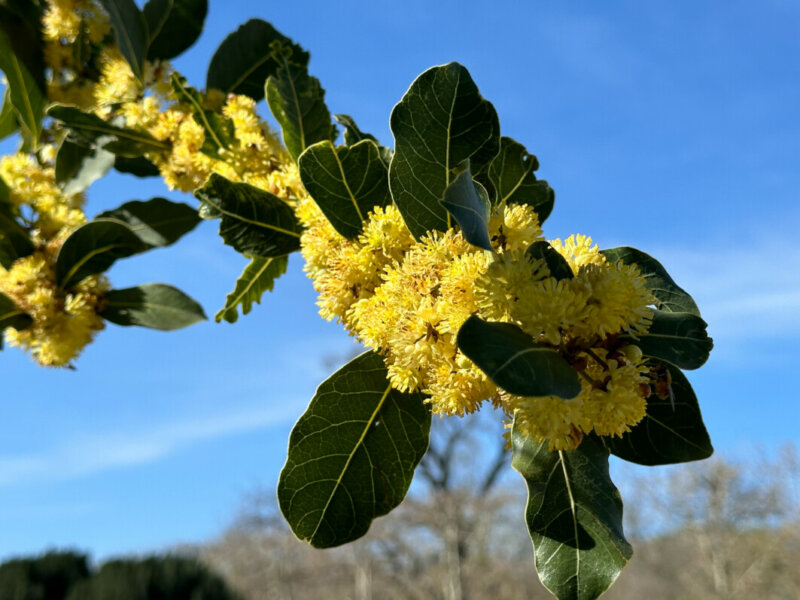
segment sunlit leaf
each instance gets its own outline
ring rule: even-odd
[[[115,155],[105,150],[101,147],[88,147],[65,139],[61,144],[57,154],[55,166],[55,178],[57,183],[62,186],[62,192],[67,196],[85,191],[93,182],[102,177],[110,170],[114,163]]]
[[[376,206],[384,207],[392,202],[389,193],[387,168],[381,159],[377,145],[371,140],[365,139],[351,146],[334,147],[330,141],[319,142],[307,148],[299,158],[298,162],[301,179],[305,188],[336,230],[344,237],[352,239],[358,236],[369,213]]]
[[[330,113],[324,101],[324,91],[316,78],[309,75],[306,67],[293,62],[285,49],[275,56],[281,61],[278,70],[267,79],[265,89],[266,97],[270,110],[281,127],[284,143],[292,159],[296,161],[306,148],[320,141],[333,141],[336,136],[336,129],[331,123]]]
[[[230,323],[235,323],[238,319],[238,310],[240,306],[242,315],[247,315],[251,310],[253,302],[260,303],[263,292],[272,291],[275,280],[286,272],[288,261],[286,256],[270,258],[253,258],[236,282],[235,289],[227,296],[225,306],[215,314],[215,321],[219,322],[223,319]]]
[[[402,501],[410,485],[414,470],[427,449],[431,417],[420,393],[404,394],[391,388],[383,358],[374,352],[367,352],[348,363],[320,385],[308,408],[292,430],[287,459],[278,483],[278,497],[280,509],[296,536],[321,549],[347,543],[364,535],[375,518],[386,514]]]
[[[154,247],[162,247],[170,245],[195,228],[201,220],[195,209],[186,204],[174,202],[161,198],[154,198],[146,201],[133,200],[125,203],[116,209],[100,213],[96,218],[104,218],[113,219],[125,223],[144,243]]]
[[[604,593],[615,580],[632,555],[632,550],[623,533],[621,496],[609,476],[608,451],[592,437],[586,437],[575,451],[548,451],[548,441],[537,443],[521,434],[516,428],[512,428],[512,467],[522,475],[528,487],[528,497],[525,517],[534,549],[536,569],[543,584],[558,600],[594,600]]]
[[[395,139],[395,153],[390,166],[390,188],[394,200],[412,234],[418,239],[430,230],[445,230],[450,227],[450,215],[441,202],[447,189],[454,177],[454,169],[468,158],[474,176],[485,168],[499,150],[499,125],[497,115],[491,103],[482,98],[467,69],[455,62],[429,69],[420,75],[392,111],[390,123]]]

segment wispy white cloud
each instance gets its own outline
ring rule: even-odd
[[[186,420],[178,420],[156,426],[111,434],[87,434],[76,436],[52,448],[35,454],[0,456],[0,486],[45,481],[74,479],[114,469],[154,462],[201,442],[267,428],[296,418],[298,406],[302,406],[302,401],[289,401],[278,406],[272,405],[204,416]]]

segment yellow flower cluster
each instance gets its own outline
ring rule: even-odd
[[[72,104],[87,109],[95,103],[95,83],[85,75],[87,65],[94,67],[91,55],[91,45],[101,43],[111,30],[108,17],[98,0],[48,0],[45,5],[42,21],[45,44],[44,57],[49,70],[48,85],[48,96],[51,101]]]
[[[92,340],[96,332],[104,328],[104,320],[97,314],[108,284],[105,278],[97,275],[88,277],[68,292],[58,289],[55,283],[54,267],[58,250],[63,240],[58,239],[37,250],[31,255],[17,260],[7,272],[0,266],[0,291],[12,299],[18,307],[33,318],[32,325],[21,331],[11,328],[5,329],[5,339],[9,344],[31,352],[34,358],[43,366],[68,366]]]
[[[65,196],[56,185],[51,161],[54,156],[54,148],[45,145],[41,153],[42,165],[26,153],[11,155],[0,158],[0,176],[9,188],[9,197],[13,213],[25,217],[35,248],[33,254],[16,260],[7,271],[0,265],[0,290],[33,319],[31,326],[21,331],[11,328],[5,329],[5,339],[10,344],[31,352],[35,360],[45,366],[68,366],[104,325],[97,312],[108,285],[104,278],[97,276],[88,277],[69,291],[59,289],[55,282],[55,267],[58,251],[69,232],[86,221],[82,206],[84,199],[82,194]]]
[[[28,208],[31,216],[33,231],[35,240],[44,241],[52,239],[63,229],[75,227],[84,223],[86,218],[82,208],[84,201],[83,193],[65,196],[55,182],[55,176],[52,160],[56,154],[53,146],[45,146],[41,153],[43,160],[48,161],[41,164],[31,155],[20,153],[4,156],[0,160],[0,177],[10,189],[9,199],[17,212],[24,207]]]
[[[307,270],[319,295],[320,313],[327,319],[337,319],[366,345],[384,354],[392,387],[402,391],[418,390],[426,394],[435,414],[460,415],[474,411],[488,398],[508,414],[515,414],[520,431],[537,440],[549,439],[551,449],[575,448],[589,431],[604,435],[620,435],[643,418],[648,372],[637,346],[612,343],[614,334],[646,332],[654,300],[637,268],[606,261],[588,237],[576,236],[551,242],[572,267],[574,278],[556,281],[542,259],[532,259],[525,252],[530,244],[543,239],[536,212],[527,205],[500,206],[490,218],[493,253],[469,245],[458,231],[432,232],[414,242],[395,206],[375,209],[366,220],[362,234],[355,241],[340,237],[311,199],[301,203],[297,214],[306,228],[300,240]],[[463,322],[473,313],[488,320],[515,323],[535,339],[554,346],[581,375],[582,393],[568,401],[557,397],[525,398],[502,391],[460,351],[455,338]]]

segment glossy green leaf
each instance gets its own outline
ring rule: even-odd
[[[208,0],[148,0],[143,9],[143,14],[148,27],[148,47],[147,56],[149,60],[174,58],[192,46],[201,34],[208,8]]]
[[[252,257],[275,257],[284,255],[299,249],[299,242],[301,227],[290,207],[279,198],[268,192],[244,183],[234,183],[217,174],[212,174],[204,186],[195,192],[196,198],[222,214],[219,232],[224,242],[243,254]]]
[[[267,78],[276,75],[278,69],[284,62],[303,71],[309,62],[309,54],[291,40],[276,30],[271,24],[259,19],[251,19],[241,26],[223,41],[211,59],[208,70],[206,85],[208,89],[216,88],[224,92],[247,95],[258,101],[264,98],[264,83]],[[281,54],[277,48],[282,48],[285,54]]]
[[[553,395],[568,399],[576,396],[581,390],[577,372],[553,349],[546,345],[537,343],[517,326],[509,323],[487,322],[474,315],[467,319],[458,332],[457,339],[458,348],[498,385],[510,393],[522,396],[544,396]]]
[[[157,166],[142,156],[136,157],[127,157],[120,155],[116,155],[114,163],[114,167],[118,172],[133,175],[137,177],[148,177],[159,176],[160,172]]]
[[[144,201],[134,200],[125,203],[116,209],[99,213],[96,218],[111,219],[123,222],[146,244],[153,247],[162,247],[171,245],[187,233],[193,230],[201,220],[196,210],[187,204],[174,202],[159,197]]]
[[[365,535],[373,519],[389,512],[403,500],[410,484],[414,470],[427,449],[431,417],[420,393],[404,394],[391,388],[383,358],[374,352],[367,352],[354,359],[321,384],[306,411],[292,430],[287,459],[278,483],[279,507],[296,536],[321,549],[346,543]]]
[[[537,179],[534,173],[539,166],[536,156],[528,153],[523,145],[508,137],[500,137],[500,151],[490,165],[488,173],[490,181],[494,187],[496,204],[526,204],[532,206],[538,215],[540,224],[544,222],[550,214],[554,205],[555,193],[546,181]]]
[[[365,139],[352,146],[335,146],[329,141],[320,142],[308,147],[299,158],[298,162],[300,175],[303,185],[335,229],[343,236],[350,239],[356,238],[362,230],[368,214],[376,206],[384,207],[391,203],[388,184],[388,171],[379,154],[378,146],[371,140]]]
[[[130,66],[135,77],[141,81],[143,77],[145,60],[147,56],[149,39],[147,23],[144,16],[133,0],[100,0],[103,6],[109,15],[115,38],[120,51]]]
[[[445,230],[450,227],[450,215],[441,202],[445,192],[455,176],[454,169],[469,158],[473,176],[483,170],[499,151],[499,125],[497,115],[491,103],[482,98],[467,69],[455,62],[429,69],[420,75],[392,111],[390,123],[395,139],[395,152],[389,171],[391,192],[395,202],[412,234],[418,239],[430,230]]]
[[[466,161],[459,173],[445,190],[442,204],[459,225],[464,239],[471,244],[489,251],[493,251],[488,229],[491,206],[486,190],[481,184],[473,180],[468,161]]]
[[[660,371],[664,389],[654,389],[647,401],[646,415],[642,421],[620,437],[608,437],[602,438],[604,444],[615,456],[634,463],[646,465],[665,465],[705,459],[713,454],[713,448],[702,418],[698,401],[689,381],[678,367],[665,363],[659,367],[658,361],[649,361],[650,365]],[[663,374],[664,370],[669,372],[670,384]]]
[[[62,122],[65,127],[69,129],[76,142],[86,145],[97,145],[114,154],[120,154],[131,157],[135,157],[147,152],[162,152],[169,149],[169,144],[157,140],[147,132],[128,128],[118,127],[107,122],[92,113],[86,113],[75,107],[64,105],[52,105],[47,112],[48,116]]]
[[[0,343],[2,340],[2,332],[5,328],[10,327],[19,330],[23,330],[31,325],[33,320],[29,315],[17,307],[13,300],[4,294],[0,292]]]
[[[6,87],[3,97],[3,101],[2,108],[0,108],[0,140],[1,140],[17,132],[19,128],[19,124],[17,120],[16,112],[10,100],[10,89]]]
[[[151,283],[129,288],[109,291],[105,296],[101,316],[109,321],[122,326],[139,326],[164,331],[170,331],[180,329],[206,319],[203,309],[196,301],[178,289],[168,285],[159,283]]]
[[[43,73],[43,65],[38,37],[29,26],[4,9],[0,14],[0,18],[3,22],[0,28],[0,68],[6,77],[8,88],[8,98],[16,113],[16,119],[31,139],[35,148],[38,143],[41,132],[41,122],[47,102]]]
[[[661,359],[673,364],[683,369],[697,369],[705,363],[713,346],[713,341],[708,335],[706,330],[707,326],[706,322],[698,316],[690,313],[683,313],[660,311],[655,311],[652,322],[648,328],[648,332],[629,339],[630,343],[637,345],[642,351],[645,356]]]
[[[609,476],[608,451],[592,437],[586,437],[576,450],[549,452],[547,440],[538,444],[512,427],[512,467],[522,475],[527,484],[528,498],[525,517],[534,549],[536,569],[543,584],[558,600],[594,600],[604,593],[615,580],[632,555],[632,548],[623,535],[621,496]]]
[[[532,243],[526,251],[527,255],[534,259],[540,259],[544,261],[549,271],[551,276],[558,280],[566,279],[570,279],[574,277],[572,269],[566,259],[546,241],[538,241]]]
[[[292,159],[296,161],[306,148],[320,141],[333,141],[336,136],[336,129],[331,123],[330,113],[324,101],[324,91],[316,78],[309,75],[306,67],[293,63],[284,52],[277,54],[281,64],[277,71],[267,79],[265,87],[266,98],[271,112],[281,127],[284,144]]]
[[[69,235],[59,251],[56,262],[56,282],[62,289],[69,289],[89,275],[105,272],[117,259],[130,256],[148,249],[147,245],[124,223],[109,219],[98,219],[84,224]]]
[[[272,291],[275,280],[286,272],[289,259],[285,256],[271,258],[253,258],[236,282],[235,289],[227,296],[225,306],[215,314],[215,321],[219,322],[223,319],[230,323],[235,323],[238,319],[238,307],[241,306],[241,315],[247,315],[251,310],[253,302],[260,303],[263,292]]]
[[[5,269],[10,269],[14,261],[18,259],[32,254],[35,248],[30,238],[29,234],[17,221],[13,216],[10,211],[6,209],[5,205],[0,204],[0,265]]]
[[[201,151],[211,157],[218,159],[220,148],[228,148],[233,142],[235,137],[233,123],[218,112],[205,109],[203,95],[192,87],[187,85],[186,80],[177,73],[172,73],[171,82],[177,98],[191,106],[193,118],[204,129],[204,140]]]
[[[621,261],[625,264],[635,264],[647,279],[648,287],[657,299],[659,310],[670,312],[684,312],[700,316],[700,312],[692,297],[675,283],[664,268],[656,259],[637,249],[629,247],[619,247],[600,251],[611,262]]]
[[[105,150],[101,146],[102,142],[96,147],[88,147],[65,139],[61,144],[57,154],[55,166],[55,178],[57,183],[62,186],[62,192],[67,196],[85,191],[93,182],[102,177],[110,170],[114,163],[115,155]]]

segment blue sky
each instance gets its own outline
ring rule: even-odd
[[[578,232],[592,235],[602,248],[630,244],[656,256],[697,300],[717,345],[708,364],[690,374],[717,451],[732,452],[757,444],[770,450],[797,438],[796,366],[800,357],[800,249],[795,242],[799,228],[800,80],[800,7],[791,1],[735,2],[492,2],[322,2],[295,1],[283,7],[241,0],[210,0],[209,24],[199,42],[175,65],[194,85],[203,86],[207,62],[222,38],[249,17],[263,17],[312,52],[311,70],[323,83],[330,111],[352,114],[363,128],[390,144],[388,114],[416,75],[430,66],[456,60],[464,64],[499,114],[503,134],[515,137],[540,157],[540,173],[556,189],[556,207],[544,230],[551,239]],[[126,552],[157,550],[178,542],[209,540],[229,524],[244,494],[256,486],[273,487],[285,456],[288,431],[331,368],[325,358],[345,356],[354,347],[343,330],[317,317],[312,288],[302,274],[300,256],[292,256],[289,272],[254,311],[234,325],[209,322],[169,334],[110,325],[78,361],[78,371],[40,369],[15,348],[0,353],[0,558],[56,546],[78,546],[100,557]],[[213,223],[205,223],[175,246],[117,263],[109,273],[115,288],[158,280],[176,285],[196,297],[213,316],[246,262],[219,240]],[[160,195],[193,203],[190,197],[168,192],[161,183],[116,175],[90,188],[90,215],[132,199]]]

